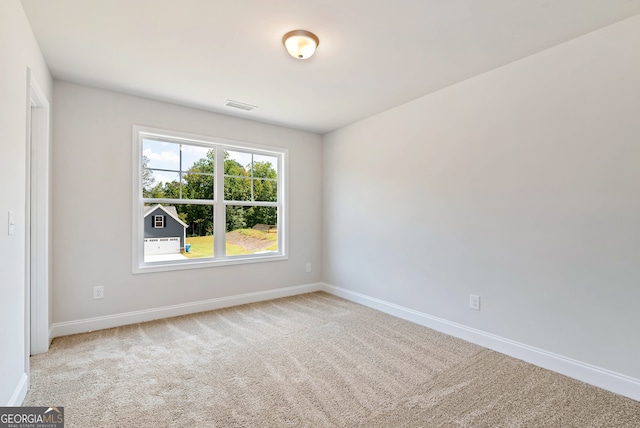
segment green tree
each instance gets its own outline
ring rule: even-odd
[[[276,202],[278,197],[277,186],[277,173],[270,162],[254,162],[253,167],[253,191],[254,201],[272,202]],[[246,214],[248,227],[252,227],[258,224],[264,224],[273,225],[277,224],[277,207],[251,207]]]
[[[236,161],[232,159],[228,159],[228,153],[225,153],[224,171],[225,179],[225,186],[224,199],[228,201],[251,201],[251,180],[250,175],[246,168]]]
[[[183,178],[185,182],[183,190],[183,194],[185,198],[194,199],[213,199],[213,177],[215,161],[213,150],[208,150],[206,157],[200,159],[194,163],[191,167],[187,169],[186,173]]]
[[[184,199],[193,199],[212,200],[214,195],[213,177],[215,162],[214,150],[209,150],[204,158],[201,158],[192,165],[183,176],[184,183],[182,189]],[[200,236],[211,235],[213,232],[213,215],[211,206],[207,205],[187,204],[189,205],[180,205],[179,212],[185,215],[186,221],[190,226],[188,230],[192,236]]]
[[[242,206],[226,206],[226,230],[231,231],[239,229],[243,229],[248,227],[247,222],[246,209]]]
[[[148,196],[148,194],[154,185],[155,181],[152,170],[148,169],[149,159],[148,157],[143,155],[142,160],[142,187],[143,197],[154,197],[152,196]]]
[[[254,200],[257,201],[277,202],[277,174],[270,162],[254,162],[254,180],[253,184],[254,190]]]
[[[255,206],[249,208],[245,214],[247,221],[247,227],[252,227],[258,224],[277,225],[277,207],[265,207]]]
[[[163,197],[165,198],[178,199],[180,196],[180,186],[179,182],[174,180],[174,181],[169,182],[165,182],[162,188],[162,191],[164,195]]]
[[[224,172],[224,199],[228,201],[251,201],[251,180],[249,172],[237,161],[229,158],[229,153],[225,151]],[[226,211],[226,230],[230,231],[247,227],[246,209],[242,206],[227,206]]]

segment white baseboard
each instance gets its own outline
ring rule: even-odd
[[[389,314],[479,345],[561,374],[635,400],[640,401],[640,379],[634,378],[521,343],[417,311],[346,289],[323,283],[321,289],[326,292]]]
[[[14,392],[6,406],[16,407],[17,406],[21,406],[23,403],[29,388],[29,378],[27,373],[23,373],[19,381],[14,390]]]
[[[50,335],[52,339],[56,337],[99,330],[143,322],[223,308],[273,299],[318,291],[322,289],[322,283],[314,283],[304,285],[274,289],[265,291],[243,294],[188,303],[138,311],[57,323],[52,324]]]

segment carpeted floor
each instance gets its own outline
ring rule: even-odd
[[[24,406],[65,406],[66,427],[425,427],[640,427],[640,403],[380,312],[321,292],[55,339],[48,354],[31,357],[31,387]]]

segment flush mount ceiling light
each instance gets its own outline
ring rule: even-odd
[[[284,35],[282,41],[288,52],[291,56],[297,59],[307,59],[313,55],[319,43],[318,37],[314,34],[305,30],[296,30],[288,32]]]

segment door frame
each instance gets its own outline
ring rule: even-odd
[[[49,319],[50,298],[49,293],[49,206],[50,179],[49,173],[50,105],[32,74],[31,70],[27,68],[28,86],[27,135],[26,220],[26,293],[27,298],[26,321],[29,326],[26,330],[28,337],[26,343],[28,349],[27,356],[47,352],[50,344]]]

